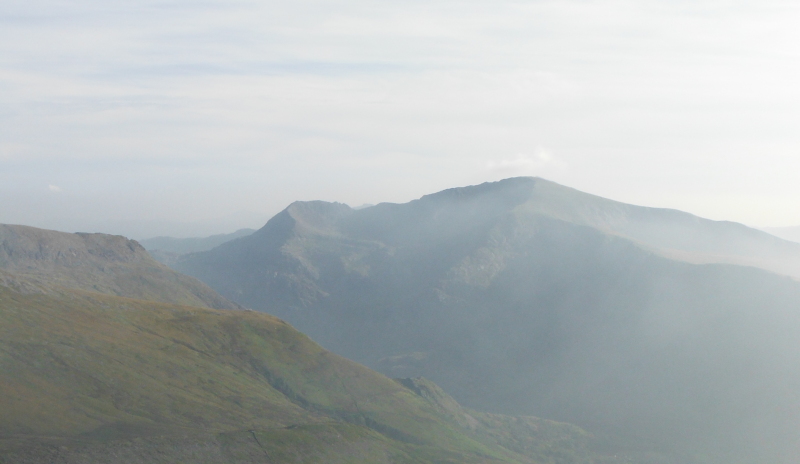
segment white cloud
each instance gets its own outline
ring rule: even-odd
[[[512,157],[495,160],[490,160],[486,165],[487,170],[515,175],[534,174],[546,167],[552,167],[562,169],[566,168],[566,163],[559,160],[549,151],[541,147],[535,150],[533,154],[525,154],[521,153]]]
[[[59,193],[63,190],[58,186],[50,184],[48,187],[49,190],[54,193]]]
[[[751,2],[651,0],[548,0],[532,2],[311,0],[307,2],[191,0],[131,2],[12,0],[0,3],[0,179],[0,190],[47,184],[50,178],[70,185],[69,195],[107,195],[120,203],[113,210],[165,216],[201,203],[218,205],[201,213],[218,216],[256,198],[272,213],[296,198],[336,199],[356,204],[407,200],[440,188],[512,175],[541,175],[580,189],[626,201],[685,209],[709,216],[715,203],[685,199],[717,195],[786,198],[780,205],[800,203],[800,186],[791,174],[799,170],[800,58],[794,49],[800,41],[800,5],[778,0]],[[800,223],[798,208],[764,206],[770,217],[753,216],[754,208],[725,213],[728,220]],[[141,191],[154,191],[152,203],[142,204]],[[69,206],[97,214],[88,203]],[[351,198],[330,197],[339,192],[353,192]],[[760,165],[747,162],[757,152]],[[173,181],[187,188],[171,190]]]

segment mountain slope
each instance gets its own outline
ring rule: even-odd
[[[148,252],[154,259],[168,266],[173,264],[178,260],[181,255],[192,252],[207,251],[232,240],[250,235],[256,231],[253,229],[241,229],[232,233],[226,234],[221,234],[205,237],[179,238],[161,236],[138,241]]]
[[[769,233],[775,236],[791,241],[796,242],[800,242],[800,229],[799,225],[794,227],[787,227],[765,228],[764,230]]]
[[[161,251],[182,254],[200,251],[207,251],[226,242],[250,235],[256,230],[244,228],[228,234],[219,234],[206,237],[178,238],[162,236],[152,238],[138,241],[142,246],[149,251],[159,250]]]
[[[62,462],[67,463],[255,462],[476,463],[532,463],[530,456],[549,454],[554,440],[564,463],[588,462],[587,435],[576,427],[528,418],[517,419],[535,425],[527,430],[528,448],[509,442],[507,449],[498,443],[508,435],[503,423],[475,430],[432,408],[433,403],[414,391],[364,367],[326,351],[282,321],[267,315],[250,311],[224,311],[137,300],[55,287],[43,288],[40,284],[3,272],[5,285],[0,285],[0,373],[0,463]],[[468,414],[455,404],[458,415]]]
[[[231,309],[239,306],[223,298],[209,287],[193,278],[180,274],[153,260],[137,242],[122,237],[103,234],[65,233],[24,226],[0,224],[0,269],[26,277],[35,282],[134,298],[223,309]]]
[[[467,405],[478,409],[529,414],[576,422],[620,445],[670,454],[674,462],[791,462],[800,450],[800,413],[796,407],[800,359],[800,284],[793,280],[799,263],[797,245],[737,224],[709,221],[676,211],[630,206],[585,194],[539,179],[523,178],[440,192],[405,204],[382,204],[356,211],[344,205],[321,202],[295,202],[252,235],[207,252],[187,255],[175,267],[200,279],[236,302],[281,316],[331,350],[396,376],[425,375]]]
[[[627,238],[643,245],[667,257],[694,263],[725,263],[758,267],[766,270],[800,279],[800,245],[733,222],[708,220],[681,211],[659,208],[652,208],[630,205],[591,195],[540,179],[535,179],[531,198],[517,210],[524,214],[540,214],[575,224],[588,226],[610,234]]]

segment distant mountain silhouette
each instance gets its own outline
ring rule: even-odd
[[[219,234],[205,237],[180,238],[161,236],[138,241],[146,250],[151,251],[155,250],[180,254],[209,250],[224,243],[232,240],[250,235],[256,230],[245,228],[228,234]]]
[[[800,375],[800,283],[800,245],[735,223],[712,221],[674,210],[633,206],[590,195],[538,178],[518,178],[447,190],[404,204],[381,204],[356,211],[342,203],[295,202],[252,235],[204,252],[185,255],[174,266],[241,304],[282,317],[331,350],[394,376],[423,375],[437,382],[460,401],[478,409],[529,414],[574,422],[611,437],[617,445],[670,451],[678,462],[701,462],[705,455],[713,462],[792,462],[800,447],[800,409],[795,407]]]

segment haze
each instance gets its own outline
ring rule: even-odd
[[[683,1],[363,2],[140,1],[136,2],[5,0],[0,8],[0,221],[69,231],[92,230],[134,237],[205,235],[259,226],[294,200],[320,199],[351,204],[406,201],[445,188],[522,175],[541,176],[578,189],[629,203],[676,208],[708,218],[734,220],[758,227],[800,225],[799,99],[800,63],[798,56],[800,9],[794,2]]]

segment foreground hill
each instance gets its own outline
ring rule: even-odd
[[[423,375],[436,381],[460,401],[479,409],[530,414],[575,422],[614,440],[615,444],[672,455],[671,462],[792,462],[800,452],[800,409],[796,408],[800,374],[800,285],[795,281],[800,267],[800,246],[734,223],[710,221],[681,212],[627,205],[578,192],[540,179],[522,178],[441,192],[406,204],[382,204],[360,210],[325,202],[296,202],[252,235],[182,259],[175,268],[201,279],[233,301],[283,317],[327,348],[395,376]]]
[[[463,409],[436,386],[422,379],[394,381],[351,361],[326,351],[284,322],[266,314],[240,310],[223,311],[132,299],[52,286],[0,270],[0,463],[112,463],[297,463],[590,463],[590,437],[577,427],[531,418],[483,414]]]
[[[223,309],[230,309],[240,307],[223,298],[209,287],[193,278],[178,273],[152,259],[141,245],[124,237],[104,234],[66,233],[24,226],[0,224],[0,269],[25,277],[30,281],[133,298]]]

